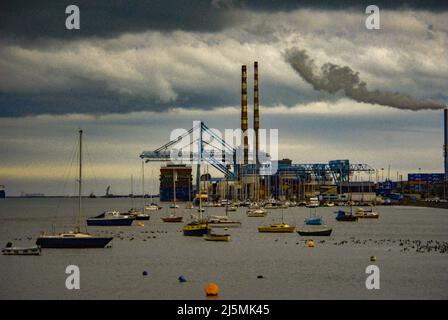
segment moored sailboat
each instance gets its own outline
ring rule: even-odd
[[[294,232],[295,228],[294,226],[291,226],[285,223],[275,223],[268,226],[259,226],[258,229],[259,232],[280,233],[290,233]]]
[[[74,230],[67,233],[53,234],[48,234],[44,233],[39,236],[36,241],[36,244],[42,248],[104,248],[114,237],[108,237],[94,236],[86,232],[81,232],[80,228],[82,216],[82,137],[83,131],[79,129],[79,168],[78,191],[78,225]]]
[[[174,171],[173,176],[173,204],[169,207],[173,209],[173,213],[172,213],[167,217],[163,217],[161,218],[163,222],[182,222],[183,218],[182,216],[176,215],[176,209],[180,207],[176,204],[176,182],[177,176],[176,171]]]
[[[117,211],[106,211],[97,216],[87,219],[87,225],[90,226],[128,226],[132,225],[133,221],[136,220],[136,215],[132,214],[124,214],[124,215]]]
[[[266,232],[273,233],[290,233],[294,232],[295,228],[295,227],[285,223],[283,219],[283,208],[282,211],[282,219],[281,223],[274,223],[270,225],[266,226],[260,226],[258,227],[258,231],[264,233],[262,232],[268,233]]]
[[[199,217],[195,217],[192,221],[187,224],[183,226],[182,230],[184,236],[202,236],[210,232],[210,228],[206,219],[204,219],[203,215],[202,200],[202,196],[201,196],[199,198]],[[201,189],[200,185],[197,187],[199,188],[199,192],[197,192],[201,195]],[[197,173],[200,174],[200,171]]]

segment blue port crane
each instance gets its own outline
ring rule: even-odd
[[[201,161],[204,161],[225,175],[230,180],[237,180],[237,175],[235,171],[237,167],[236,162],[237,150],[230,145],[214,131],[209,128],[203,121],[196,121],[191,129],[182,134],[176,139],[174,139],[167,143],[152,151],[144,151],[140,154],[140,158],[147,162],[166,162],[174,160],[179,163],[186,163],[191,164],[196,163],[197,167],[196,185],[199,185]],[[185,140],[190,143],[184,144],[179,148],[180,142]],[[204,134],[208,135],[209,139],[204,139]],[[193,146],[193,151],[190,150]]]

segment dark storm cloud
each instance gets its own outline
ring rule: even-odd
[[[123,33],[136,32],[151,30],[171,31],[175,30],[216,32],[228,27],[238,25],[245,17],[239,15],[240,10],[273,12],[278,11],[287,11],[303,8],[334,10],[354,10],[362,12],[370,2],[350,0],[340,1],[314,1],[308,0],[284,1],[262,0],[255,1],[245,0],[212,0],[208,1],[170,0],[134,1],[124,0],[97,1],[87,0],[62,1],[49,1],[7,0],[0,3],[0,34],[3,38],[32,40],[44,38],[58,38],[68,40],[87,36],[104,37],[113,37]],[[441,1],[378,1],[374,3],[384,9],[420,9],[438,12],[442,10],[447,10],[448,3]],[[72,4],[78,5],[81,12],[81,29],[74,32],[65,29],[65,8]]]
[[[230,106],[238,106],[240,102],[239,90],[232,92],[226,90],[197,93],[181,90],[177,91],[179,98],[174,102],[165,102],[155,99],[147,99],[130,96],[124,97],[115,92],[111,92],[104,88],[96,87],[98,91],[90,90],[71,90],[66,92],[42,94],[18,94],[0,93],[0,117],[13,117],[32,116],[44,114],[58,115],[73,114],[88,114],[92,115],[121,114],[143,111],[165,112],[177,108],[209,110]],[[280,104],[290,107],[298,103],[307,103],[323,97],[318,94],[303,94],[299,95],[293,90],[273,84],[260,87],[263,104],[270,106]],[[328,100],[335,99],[328,95]]]
[[[0,117],[20,117],[29,115],[78,113],[99,115],[113,113],[123,114],[138,111],[169,111],[174,108],[209,109],[240,105],[240,66],[258,60],[260,64],[261,103],[266,107],[281,106],[293,107],[299,104],[322,100],[333,102],[339,98],[322,91],[314,90],[304,82],[300,82],[290,65],[283,60],[282,50],[298,44],[327,62],[334,54],[340,63],[349,64],[361,72],[372,88],[381,87],[385,80],[392,84],[392,90],[418,96],[445,100],[447,63],[444,55],[447,31],[445,27],[443,7],[431,2],[409,2],[406,7],[429,9],[436,12],[388,10],[381,14],[389,33],[369,32],[364,28],[365,6],[356,1],[321,2],[307,1],[248,1],[226,0],[194,1],[129,1],[113,0],[108,2],[82,1],[0,2]],[[81,30],[69,31],[65,29],[65,6],[76,3],[81,9]],[[395,3],[386,7],[396,9],[404,7]],[[399,77],[409,79],[406,83],[394,81]],[[427,63],[414,63],[424,56]],[[366,61],[366,48],[370,51]]]

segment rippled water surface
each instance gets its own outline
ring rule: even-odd
[[[335,221],[334,208],[319,208],[318,212],[333,229],[332,237],[314,238],[316,246],[309,249],[305,244],[305,239],[296,233],[284,234],[259,234],[256,226],[281,220],[282,210],[272,210],[266,218],[246,218],[244,207],[230,214],[233,219],[242,221],[242,227],[227,230],[231,235],[231,242],[208,242],[200,238],[184,237],[181,231],[182,224],[166,224],[159,218],[169,213],[169,208],[152,214],[150,221],[144,221],[145,226],[89,228],[89,233],[115,236],[110,249],[43,249],[41,256],[0,256],[0,299],[204,299],[204,288],[208,282],[216,282],[220,288],[220,299],[408,299],[423,298],[448,299],[448,253],[441,252],[444,243],[448,242],[448,210],[408,207],[377,207],[381,215],[379,220],[360,220],[354,223]],[[11,241],[17,246],[33,244],[40,231],[55,227],[56,231],[68,230],[74,221],[76,213],[76,199],[6,199],[0,201],[0,243]],[[98,199],[85,199],[85,216],[92,216],[109,209],[128,210],[132,203],[131,199]],[[73,264],[79,266],[81,275],[81,290],[67,290],[65,286],[65,267]],[[310,212],[307,208],[290,208],[284,210],[284,221],[292,225],[301,225]],[[376,264],[380,269],[380,290],[366,290],[366,266]],[[206,214],[224,215],[224,208],[207,208]],[[180,209],[186,220],[194,210],[181,209],[186,206],[182,204]],[[188,282],[179,283],[177,278],[183,274]],[[377,257],[377,262],[369,262],[372,255]],[[148,275],[144,277],[142,271],[147,271]]]

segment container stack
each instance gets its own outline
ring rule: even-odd
[[[192,185],[192,167],[184,165],[180,165],[168,164],[167,166],[161,167],[160,172],[160,201],[168,201],[172,202],[174,199],[174,178],[176,181],[176,201],[189,201],[189,199],[192,199],[193,190]]]

